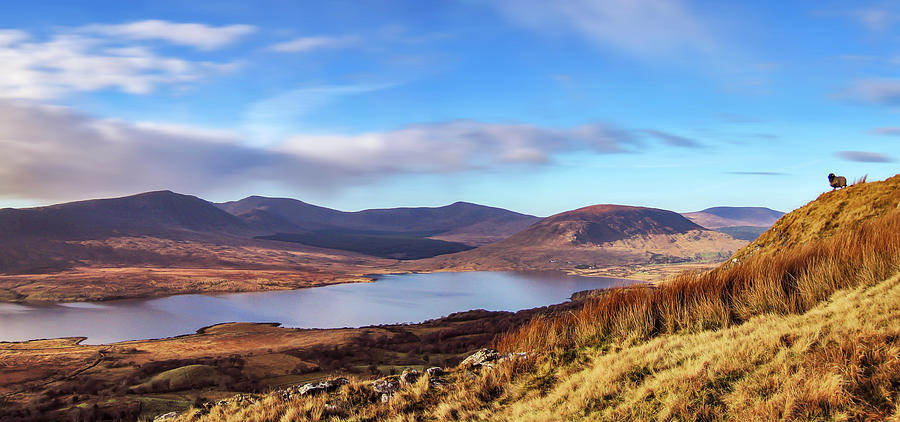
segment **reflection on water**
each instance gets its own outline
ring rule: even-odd
[[[87,343],[96,344],[127,340],[157,338],[192,333],[202,327],[224,322],[281,322],[286,327],[315,328],[357,327],[369,325],[418,322],[472,309],[502,310],[513,311],[563,302],[574,292],[631,283],[618,279],[567,276],[557,273],[470,272],[462,273],[405,274],[384,276],[375,283],[345,284],[287,291],[209,295],[184,295],[150,299],[34,306],[0,303],[0,341],[18,341],[41,338],[72,337],[88,337]]]

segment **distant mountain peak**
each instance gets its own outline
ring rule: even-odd
[[[717,229],[725,227],[737,227],[741,226],[760,227],[768,227],[775,223],[785,213],[765,207],[746,207],[720,206],[718,207],[712,207],[696,212],[684,213],[683,215],[692,221],[704,227],[712,229]]]
[[[550,216],[508,239],[510,243],[517,242],[523,245],[532,244],[566,244],[600,244],[625,239],[636,236],[683,233],[693,230],[704,230],[703,228],[674,212],[655,208],[609,204],[598,204],[584,207]]]

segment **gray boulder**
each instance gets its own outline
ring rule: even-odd
[[[421,374],[417,370],[413,369],[406,369],[401,373],[400,378],[401,382],[408,384],[414,384],[419,378]]]
[[[489,362],[494,362],[501,357],[500,353],[493,349],[482,348],[464,359],[459,365],[468,369],[476,369],[485,366],[491,366]]]
[[[392,395],[398,390],[400,386],[398,381],[394,380],[386,379],[380,379],[373,382],[372,388],[376,392],[384,394]]]
[[[174,411],[172,412],[166,413],[155,417],[152,422],[157,422],[169,420],[174,419],[179,416],[179,412]]]
[[[518,360],[527,359],[527,354],[522,352],[516,353],[501,354],[493,349],[484,348],[477,351],[462,361],[459,365],[469,370],[474,370],[482,368],[493,368],[493,364],[510,360]]]

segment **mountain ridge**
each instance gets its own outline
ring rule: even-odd
[[[709,229],[719,229],[725,227],[770,227],[786,213],[765,207],[743,207],[719,206],[717,207],[711,207],[700,211],[683,213],[681,214],[695,223]]]
[[[374,231],[404,233],[414,233],[420,236],[464,243],[476,246],[499,240],[527,227],[541,218],[500,208],[460,201],[440,207],[408,207],[368,209],[359,211],[341,211],[314,205],[292,198],[271,198],[260,196],[251,196],[241,200],[215,204],[219,208],[247,221],[265,221],[268,227],[282,233],[307,230],[316,231],[340,229],[345,230]]]

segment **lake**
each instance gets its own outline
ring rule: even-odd
[[[570,276],[558,273],[484,272],[384,275],[373,283],[353,283],[294,290],[245,293],[180,295],[158,298],[42,305],[0,304],[0,341],[20,341],[32,339],[67,337],[87,337],[86,344],[98,344],[128,340],[160,338],[193,333],[200,328],[224,322],[281,322],[285,327],[308,328],[333,328],[420,322],[457,312],[475,309],[514,311],[565,302],[573,292],[630,284],[634,281],[608,278]]]

